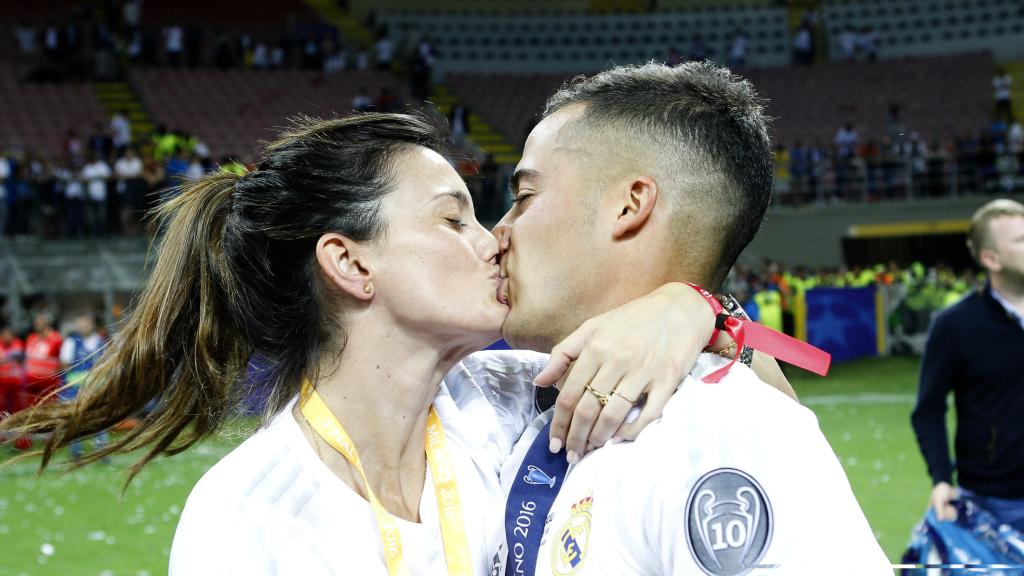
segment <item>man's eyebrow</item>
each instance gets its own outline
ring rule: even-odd
[[[509,183],[510,189],[513,193],[517,191],[520,185],[520,182],[524,179],[530,179],[536,181],[541,179],[540,173],[532,169],[517,169],[511,178]]]
[[[468,208],[470,204],[470,200],[468,196],[464,191],[454,189],[439,193],[432,197],[428,202],[428,204],[433,202],[441,198],[448,197],[454,198],[459,204],[462,209]]]

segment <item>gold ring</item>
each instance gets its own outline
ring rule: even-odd
[[[602,393],[595,390],[588,384],[586,386],[586,390],[593,394],[600,404],[602,406],[606,406],[610,400],[611,395]]]
[[[616,390],[613,390],[612,393],[613,395],[618,396],[623,399],[635,406],[636,406],[637,402],[636,401],[629,398],[623,394]]]

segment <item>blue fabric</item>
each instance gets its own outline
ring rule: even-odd
[[[978,495],[971,491],[961,488],[961,497],[970,500],[979,507],[988,511],[1000,522],[1011,525],[1018,531],[1024,533],[1024,499],[1012,499]]]
[[[970,499],[964,498],[954,503],[959,517],[954,521],[938,521],[933,509],[929,509],[924,518],[913,530],[910,544],[903,557],[903,563],[914,564],[940,563],[945,564],[997,564],[1024,565],[1024,534],[1009,525],[999,523],[993,515]],[[942,574],[956,574],[1019,575],[1024,574],[1024,570],[1018,568],[1004,570],[992,569],[981,572],[973,569],[945,570]],[[900,571],[901,576],[925,576],[929,572],[924,568],[905,568]]]
[[[831,354],[833,362],[842,362],[877,355],[877,333],[875,286],[864,288],[817,288],[806,291],[806,311],[807,339],[809,343]]]

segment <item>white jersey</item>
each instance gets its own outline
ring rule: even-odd
[[[291,411],[293,403],[208,471],[191,492],[177,527],[171,553],[169,572],[172,576],[301,574],[308,576],[335,574],[387,575],[376,519],[368,503],[323,464],[303,435]],[[504,496],[499,483],[498,470],[534,414],[532,378],[546,365],[548,356],[529,352],[479,352],[459,363],[447,376],[433,404],[444,426],[455,466],[473,564],[477,573],[488,573],[501,539]],[[398,520],[406,563],[414,575],[441,575],[447,573],[432,477],[428,472],[420,506],[420,524]]]
[[[663,418],[649,425],[634,442],[610,444],[585,456],[565,474],[564,483],[546,519],[536,566],[536,575],[733,575],[892,575],[892,571],[856,501],[842,467],[821,432],[812,412],[758,379],[750,369],[737,363],[719,384],[703,383],[697,379],[724,365],[725,359],[705,353],[664,409]],[[508,493],[531,444],[550,417],[548,412],[532,422],[501,471],[503,488]],[[504,566],[506,576],[524,573],[514,552]],[[497,556],[504,558],[505,543]]]

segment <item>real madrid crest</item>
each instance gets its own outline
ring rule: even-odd
[[[714,576],[736,576],[744,574],[755,568],[766,552],[772,536],[773,520],[771,507],[765,492],[753,477],[739,470],[728,468],[720,468],[707,473],[697,481],[688,498],[686,506],[686,528],[687,542],[694,560],[705,573]]]
[[[592,496],[588,496],[575,503],[571,508],[571,513],[570,517],[555,534],[555,539],[552,543],[552,553],[551,564],[553,573],[560,576],[568,576],[576,573],[582,565],[587,553],[591,531],[591,509],[593,501]]]

